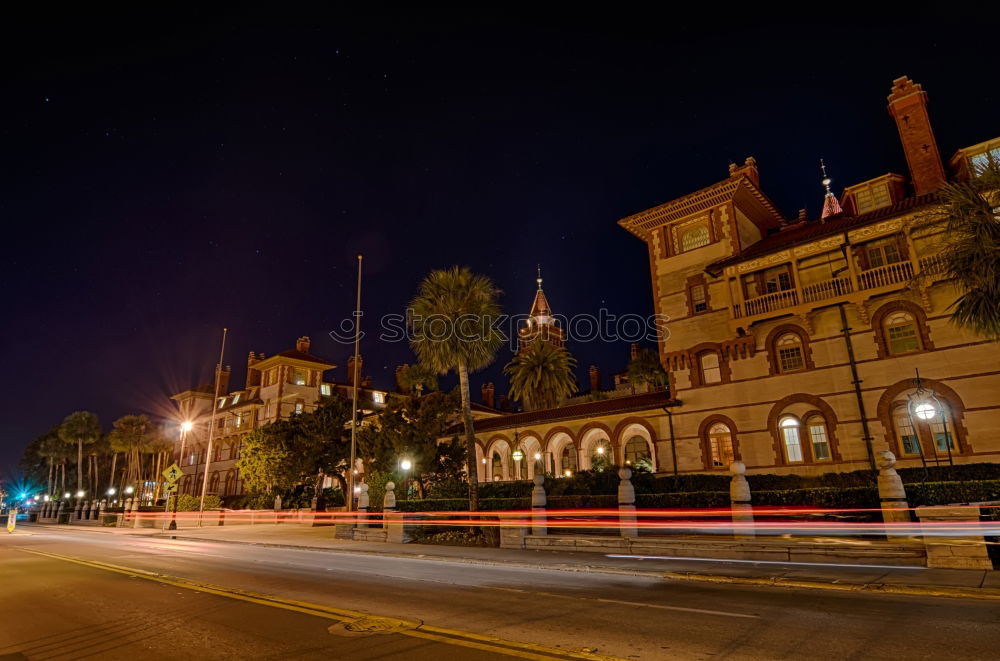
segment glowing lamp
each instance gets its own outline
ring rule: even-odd
[[[401,467],[404,471],[408,471],[412,468],[412,464],[410,460],[403,460],[401,463]]]
[[[515,461],[519,462],[524,459],[524,452],[519,448],[514,451],[512,456]]]
[[[76,493],[76,497],[81,498],[85,495],[85,491],[84,490],[80,490]]]
[[[597,454],[602,455],[604,454],[605,450],[606,449],[602,446],[598,446],[596,452],[597,450]]]
[[[191,431],[193,427],[193,422],[189,420],[181,423],[181,430],[186,433],[187,432]]]

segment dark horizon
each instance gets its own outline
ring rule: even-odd
[[[529,23],[514,9],[459,15],[438,10],[276,17],[261,8],[216,14],[23,17],[6,26],[3,137],[7,146],[0,208],[9,228],[1,273],[11,300],[3,332],[6,381],[0,439],[0,470],[13,473],[24,445],[75,410],[95,410],[105,428],[125,413],[167,414],[170,394],[210,380],[222,327],[231,329],[225,363],[233,366],[231,389],[242,387],[247,351],[275,353],[291,348],[301,334],[312,337],[312,352],[340,366],[326,377],[341,381],[350,347],[328,337],[354,309],[356,254],[365,254],[364,320],[402,311],[426,272],[458,263],[490,276],[500,286],[505,313],[524,314],[531,305],[539,262],[548,299],[558,314],[653,314],[645,244],[615,225],[619,219],[725,179],[728,163],[756,157],[764,190],[787,218],[803,207],[816,219],[823,201],[819,160],[824,158],[837,191],[889,171],[909,176],[895,127],[884,106],[893,80],[906,74],[928,91],[935,134],[944,160],[958,148],[995,137],[995,92],[978,72],[995,70],[997,55],[968,38],[982,29],[975,25],[881,15],[865,28],[737,17],[704,33],[694,17],[664,25],[645,17],[534,15]],[[606,382],[628,362],[628,342],[570,344],[582,390],[589,364],[600,365]],[[391,390],[395,365],[415,362],[406,343],[380,344],[367,338],[360,351],[376,386]],[[489,369],[473,377],[473,399],[485,380],[506,393],[506,348]]]

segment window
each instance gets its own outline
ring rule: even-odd
[[[900,262],[903,260],[899,250],[899,246],[895,237],[891,237],[868,243],[865,248],[868,259],[868,268],[870,269]]]
[[[372,396],[374,403],[379,404],[385,404],[385,393],[378,391],[373,391]]]
[[[779,291],[785,291],[792,288],[791,281],[791,277],[788,266],[784,265],[782,266],[766,270],[763,275],[765,293],[773,293]]]
[[[267,418],[271,417],[271,402],[272,401],[268,400],[265,405],[264,417]]]
[[[188,465],[195,465],[196,460],[196,456],[193,452],[189,458]]]
[[[870,187],[857,190],[854,194],[855,203],[859,214],[881,208],[889,205],[891,201],[888,187],[884,182]]]
[[[708,225],[699,225],[686,230],[681,235],[681,252],[685,252],[710,244],[710,235]]]
[[[295,368],[293,372],[293,378],[292,383],[296,385],[306,385],[306,371],[300,368]]]
[[[294,413],[297,415],[303,413],[304,408],[304,404],[301,402],[296,402],[295,405]]]
[[[931,429],[937,450],[946,453],[950,450],[954,450],[955,446],[950,427],[945,432],[945,425],[940,414],[930,424]]]
[[[786,333],[778,338],[775,344],[777,355],[778,366],[781,373],[790,372],[804,369],[805,365],[801,338],[796,333]]]
[[[223,408],[226,402],[226,398],[221,398],[219,401],[218,408],[221,409]]]
[[[703,384],[721,383],[721,372],[718,354],[714,353],[704,353],[700,358],[700,364]]]
[[[910,417],[904,406],[897,409],[895,419],[897,436],[903,453],[912,455],[919,454],[920,452],[917,436],[914,431]]]
[[[233,396],[232,403],[234,405],[239,401],[241,393],[238,393]]]
[[[638,436],[632,436],[626,444],[625,449],[625,463],[628,465],[642,465],[651,463],[651,458],[648,445],[645,438]]]
[[[998,147],[970,157],[970,162],[975,176],[980,176],[984,170],[988,167],[991,157],[994,163],[1000,163],[1000,147]]]
[[[896,355],[914,352],[921,349],[918,337],[916,321],[912,314],[905,312],[897,312],[887,316],[883,324],[885,331],[886,342],[890,355]]]
[[[729,427],[722,423],[716,423],[709,430],[709,449],[711,468],[726,468],[732,464],[735,457],[733,440],[731,431]]]
[[[826,461],[831,459],[831,455],[830,450],[825,420],[819,416],[813,416],[807,422],[814,461]]]
[[[503,469],[502,460],[498,453],[494,452],[492,456],[492,472],[494,481],[500,481],[502,478]]]
[[[706,286],[702,284],[694,285],[690,288],[690,297],[692,310],[695,314],[707,311],[707,303]]]
[[[321,394],[325,396],[330,396],[332,391],[330,386],[332,385],[324,383],[320,387]]]
[[[785,449],[787,461],[791,463],[794,462],[803,462],[803,457],[800,436],[800,423],[795,417],[785,417],[780,422],[780,428]]]

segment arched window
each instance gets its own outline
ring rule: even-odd
[[[211,474],[209,483],[208,492],[212,494],[218,495],[219,486],[220,480],[220,476],[217,470]]]
[[[560,460],[560,468],[563,475],[568,471],[573,472],[577,471],[577,453],[574,444],[571,442],[565,445],[562,450]]]
[[[695,227],[688,229],[681,234],[681,251],[685,252],[710,244],[710,235],[708,225],[700,225]]]
[[[898,406],[894,409],[893,414],[897,437],[903,455],[920,455],[920,450],[919,441],[906,405],[903,404]]]
[[[727,468],[731,465],[735,458],[734,446],[732,433],[729,427],[722,423],[716,423],[710,428],[708,433],[710,461],[712,468]]]
[[[591,463],[605,463],[609,464],[614,462],[614,459],[611,445],[607,438],[602,438],[594,442],[591,453]]]
[[[921,347],[917,322],[911,313],[904,311],[899,311],[887,315],[883,322],[886,345],[890,355],[898,355],[920,351]]]
[[[786,460],[790,463],[798,463],[804,461],[802,450],[800,424],[799,420],[792,416],[788,416],[781,419],[779,424],[786,456]]]
[[[703,384],[719,383],[722,380],[718,354],[714,352],[708,352],[701,355],[699,360],[700,364],[702,380]]]
[[[831,460],[831,456],[829,438],[825,421],[823,417],[819,415],[813,415],[805,422],[808,429],[811,448],[814,461],[827,461]]]
[[[223,494],[227,496],[235,494],[235,489],[236,475],[234,471],[229,471],[226,477]]]
[[[774,348],[777,353],[777,364],[780,372],[784,373],[797,371],[805,368],[802,340],[798,334],[790,332],[782,335],[775,341]]]
[[[646,465],[651,464],[651,459],[649,447],[644,437],[636,435],[631,437],[627,442],[625,446],[625,461],[626,465]]]
[[[500,481],[503,477],[503,462],[498,452],[494,452],[492,456],[492,473],[494,481]]]

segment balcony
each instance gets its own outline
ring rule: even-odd
[[[878,290],[890,290],[907,284],[913,279],[915,267],[920,274],[940,277],[944,275],[943,257],[937,253],[909,261],[897,262],[861,271],[855,279],[849,274],[784,290],[772,292],[740,302],[735,302],[732,307],[732,318],[741,320],[739,326],[745,326],[748,319],[753,321],[770,316],[774,313],[824,301],[846,297],[850,300],[870,296]]]

